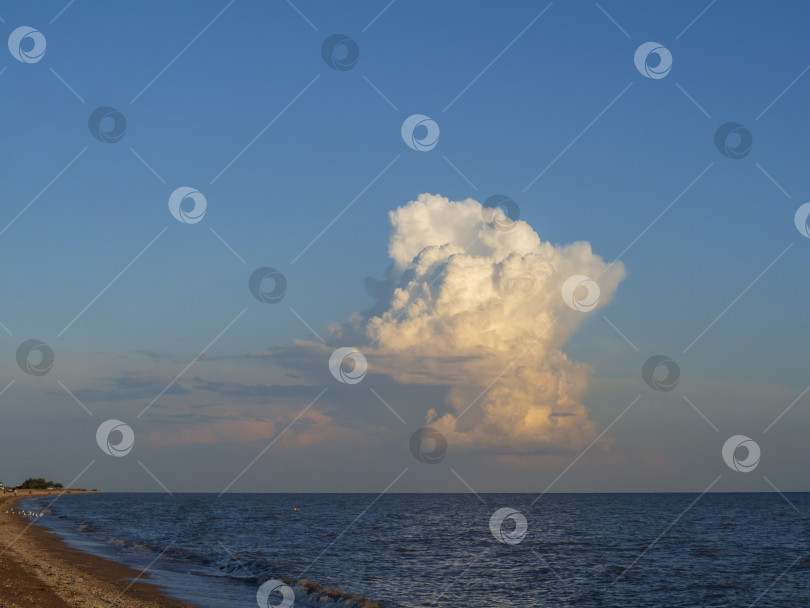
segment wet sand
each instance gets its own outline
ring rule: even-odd
[[[0,495],[0,608],[62,608],[71,607],[94,608],[154,608],[158,607],[189,608],[189,605],[164,597],[159,588],[146,582],[148,575],[123,565],[69,548],[57,537],[19,515],[8,512],[20,500],[28,497],[28,491],[22,491],[18,497],[8,494]],[[33,491],[33,496],[48,495],[47,491]],[[61,492],[51,492],[54,498]]]

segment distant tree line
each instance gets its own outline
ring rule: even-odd
[[[30,478],[25,480],[21,485],[21,489],[34,489],[41,490],[50,488],[61,489],[64,487],[62,483],[56,483],[50,480],[46,480],[40,477],[41,478]]]

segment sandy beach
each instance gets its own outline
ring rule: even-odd
[[[69,607],[96,608],[117,606],[123,608],[151,608],[160,607],[181,608],[189,605],[162,596],[159,588],[146,582],[148,575],[123,565],[68,548],[60,539],[19,515],[10,512],[18,500],[28,497],[28,490],[15,497],[10,494],[0,495],[0,608],[60,608]],[[45,491],[32,491],[35,496],[49,493]],[[60,492],[50,492],[55,497]]]

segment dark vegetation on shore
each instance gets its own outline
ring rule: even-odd
[[[39,477],[41,478],[27,478],[21,485],[21,489],[36,489],[40,490],[55,489],[61,489],[64,487],[62,483],[56,483],[50,480],[46,481],[45,478]]]
[[[64,489],[64,485],[60,483],[40,477],[38,478],[28,478],[21,484],[17,484],[16,486],[8,485],[4,486],[0,481],[0,494],[4,491],[11,491],[15,489],[28,490],[60,490]]]

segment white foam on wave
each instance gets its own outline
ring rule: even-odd
[[[317,608],[384,608],[381,604],[357,594],[348,593],[336,588],[329,588],[307,579],[302,579],[297,581],[285,580],[284,582],[290,586],[295,593],[295,605]]]

